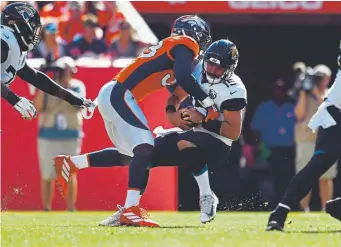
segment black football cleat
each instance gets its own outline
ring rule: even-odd
[[[288,208],[280,206],[277,206],[277,207],[270,215],[266,229],[266,231],[283,231],[285,221],[290,210]]]
[[[276,221],[269,221],[267,227],[266,226],[266,231],[283,231],[284,227],[284,225]]]
[[[335,198],[337,199],[330,200],[326,202],[326,212],[332,216],[333,217],[341,221],[341,197],[339,198]]]

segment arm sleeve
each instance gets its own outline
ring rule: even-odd
[[[45,74],[30,67],[26,64],[22,69],[18,71],[17,75],[24,80],[39,89],[49,94],[60,98],[63,99],[72,105],[76,105],[79,106],[83,105],[83,100],[67,90],[60,86]]]
[[[201,89],[199,85],[195,79],[192,75],[192,71],[193,53],[190,49],[183,45],[177,45],[172,48],[170,52],[174,59],[174,76],[178,84],[189,94],[193,96],[200,101],[204,101],[208,97],[205,92]]]
[[[3,83],[1,81],[1,97],[11,104],[13,107],[20,99],[14,92]]]
[[[246,99],[242,98],[236,98],[232,99],[226,100],[221,103],[220,110],[222,113],[224,110],[233,111],[239,111],[243,109],[247,104]]]

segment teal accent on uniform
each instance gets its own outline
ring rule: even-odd
[[[39,129],[39,138],[49,139],[54,140],[59,140],[76,139],[81,137],[82,136],[82,132],[79,130],[72,130],[68,129],[62,130],[58,129],[55,127],[49,128],[43,127]]]
[[[74,87],[69,88],[74,92],[79,93],[80,93],[80,87],[76,86]]]
[[[314,153],[314,157],[316,155],[323,154],[326,152],[322,150],[315,150]]]
[[[195,174],[196,173],[192,173],[194,177],[195,176],[199,176],[206,172],[207,170],[208,172],[208,167],[206,164],[201,170],[200,172],[199,170],[199,172]]]

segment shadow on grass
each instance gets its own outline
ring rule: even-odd
[[[290,231],[286,231],[285,233],[292,234],[298,233],[309,234],[324,234],[337,233],[341,233],[341,230],[294,230]]]
[[[37,227],[62,228],[100,228],[105,229],[116,228],[114,229],[123,228],[127,228],[125,229],[132,228],[138,228],[140,227],[128,226],[109,227],[104,227],[96,225],[54,225],[37,224],[33,225],[36,227],[39,226]],[[150,229],[180,229],[203,228],[203,226],[193,226],[188,225],[184,226],[164,226],[152,228]],[[6,227],[12,227],[16,228],[19,226],[14,225],[10,225]]]
[[[179,229],[194,228],[203,228],[203,226],[163,226],[159,227],[159,228],[163,229],[167,228],[165,229]],[[154,228],[157,229],[158,229],[158,228]]]

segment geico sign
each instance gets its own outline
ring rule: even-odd
[[[228,5],[233,9],[251,9],[255,10],[259,9],[263,9],[270,10],[268,9],[290,10],[296,10],[300,9],[305,10],[316,10],[321,9],[323,5],[323,1],[228,1]]]

